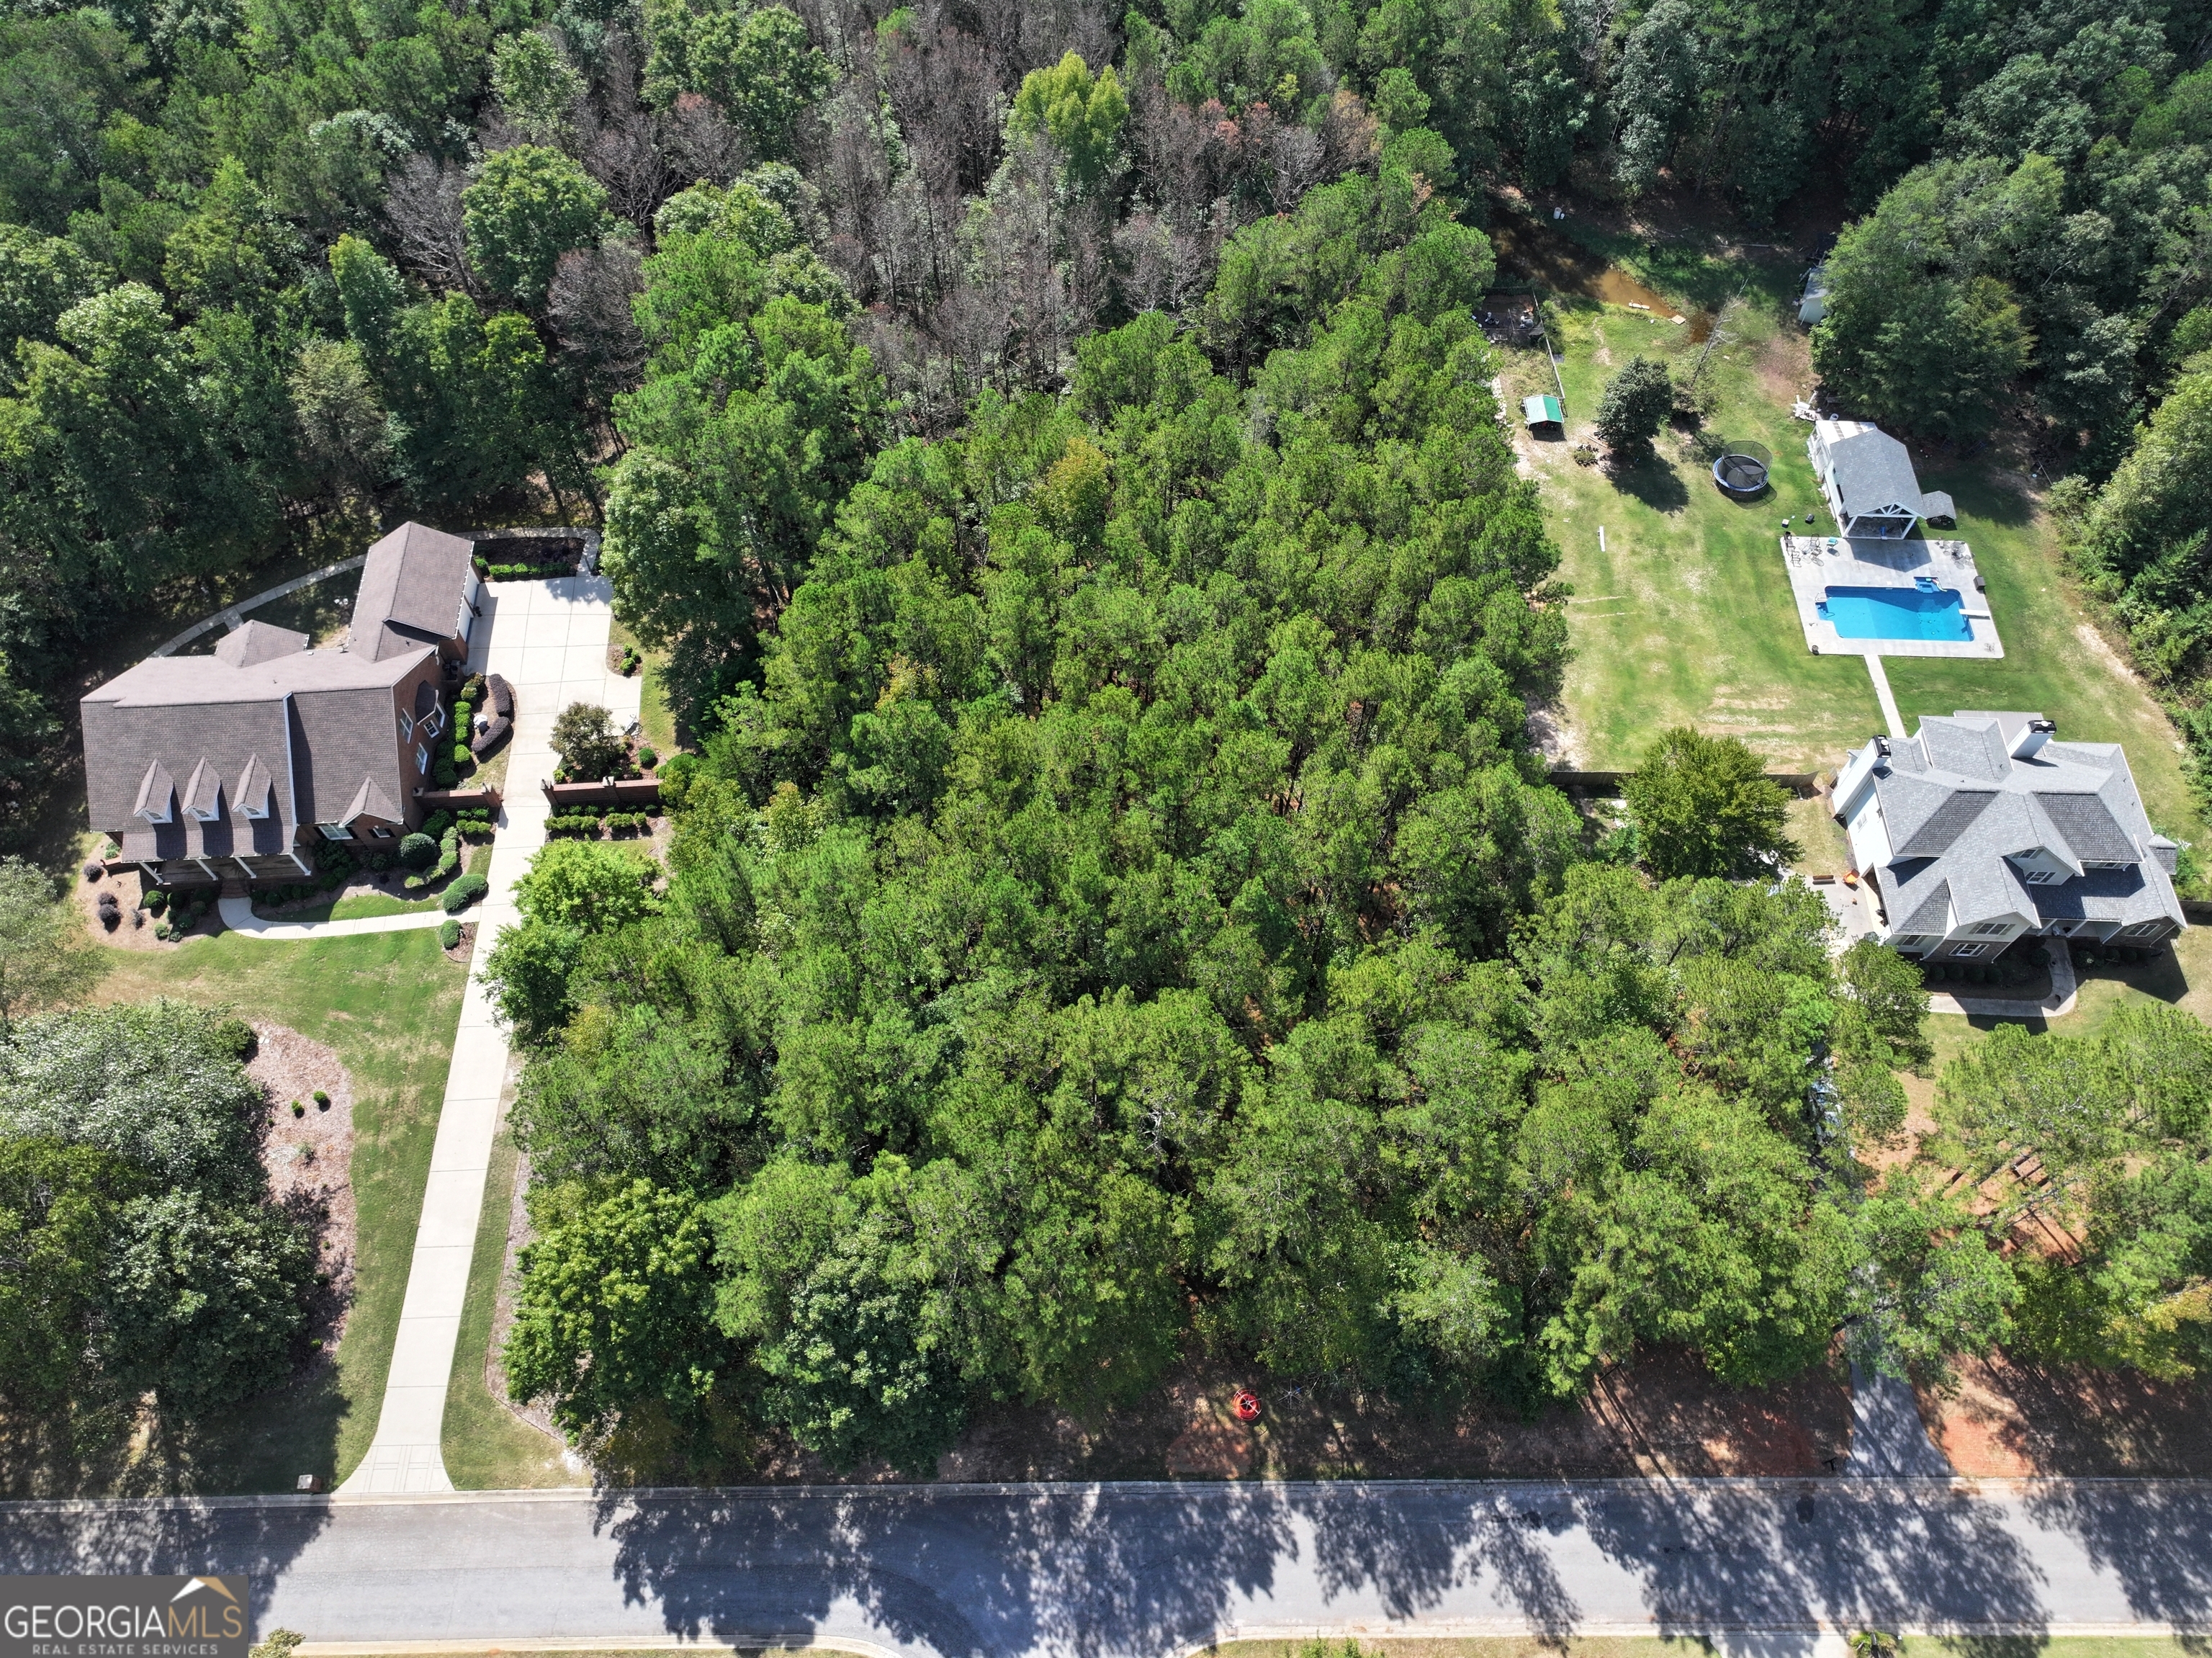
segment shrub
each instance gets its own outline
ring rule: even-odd
[[[295,1119],[304,1118],[305,1113],[305,1106],[301,1101],[295,1100],[291,1102],[291,1111]]]
[[[551,735],[551,745],[572,776],[594,779],[619,773],[628,763],[627,747],[613,730],[611,714],[604,707],[579,702],[570,704],[556,720]]]
[[[451,760],[458,776],[459,770],[472,762],[473,757],[466,741],[462,741],[455,744],[452,753]]]
[[[143,901],[146,908],[152,913],[157,916],[161,915],[168,905],[168,895],[165,889],[157,887],[144,895]]]
[[[440,789],[450,789],[455,786],[459,780],[458,771],[452,758],[441,753],[434,767],[434,781]]]
[[[174,930],[166,920],[156,924],[155,936],[157,939],[166,941],[173,937]]]
[[[459,919],[450,917],[441,923],[438,936],[441,948],[449,951],[458,948],[462,934],[462,924]]]
[[[428,867],[436,859],[438,849],[436,841],[428,833],[416,832],[407,835],[401,842],[398,855],[401,863],[410,869],[420,870]]]
[[[100,879],[104,873],[104,867],[100,862],[87,862],[83,867],[82,872],[84,879],[88,881],[94,881]]]
[[[441,839],[455,820],[452,811],[441,808],[429,816],[423,824],[422,832],[434,839]]]
[[[636,754],[636,762],[641,767],[651,768],[658,763],[657,752],[649,745],[641,745]]]
[[[327,1110],[331,1103],[328,1092],[319,1088],[312,1092],[312,1098],[319,1109]]]
[[[250,1023],[234,1015],[219,1020],[212,1033],[212,1044],[218,1051],[228,1054],[242,1063],[252,1058],[258,1048],[258,1036]]]
[[[476,901],[488,891],[489,882],[483,875],[467,873],[456,879],[447,890],[441,901],[443,909],[450,915],[457,913]]]

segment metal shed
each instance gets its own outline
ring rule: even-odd
[[[1563,411],[1559,399],[1551,395],[1530,395],[1523,399],[1522,410],[1526,424],[1531,430],[1545,425],[1563,426]]]

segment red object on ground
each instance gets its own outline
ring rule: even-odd
[[[1261,1413],[1261,1403],[1256,1394],[1249,1390],[1241,1390],[1235,1397],[1232,1405],[1233,1412],[1240,1422],[1249,1423],[1257,1419]]]

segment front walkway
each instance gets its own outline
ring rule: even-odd
[[[217,911],[226,928],[246,936],[283,942],[298,942],[434,927],[448,917],[440,910],[320,922],[287,922],[267,919],[253,912],[250,898],[227,897],[218,899]],[[459,918],[465,922],[477,918],[472,912],[464,912]]]
[[[465,994],[402,1311],[376,1433],[368,1454],[340,1489],[349,1495],[453,1490],[441,1459],[442,1422],[488,1172],[509,1067],[509,1045],[482,979],[472,974]],[[471,667],[502,674],[514,688],[516,702],[507,796],[489,870],[489,891],[476,911],[478,963],[501,930],[519,919],[513,889],[544,839],[548,807],[539,785],[555,769],[549,735],[557,712],[576,700],[608,706],[619,729],[639,716],[640,684],[606,671],[611,585],[597,577],[489,585],[490,620]]]

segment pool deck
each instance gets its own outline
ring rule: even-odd
[[[1808,649],[1815,654],[1923,657],[2002,658],[2004,654],[1984,593],[1977,587],[1978,573],[1969,546],[1963,541],[1943,539],[1870,540],[1827,537],[1784,536],[1780,543]],[[1844,637],[1817,610],[1831,587],[1912,588],[1923,576],[1960,594],[1972,638],[1966,641]]]

